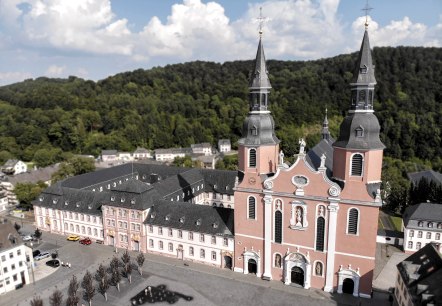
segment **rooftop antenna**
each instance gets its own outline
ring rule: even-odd
[[[369,14],[370,12],[373,8],[369,6],[368,0],[366,0],[366,4],[364,8],[361,10],[365,11],[365,29],[367,29],[369,24],[368,19]]]
[[[262,15],[262,7],[260,7],[260,12],[259,17],[256,18],[256,20],[259,24],[259,33],[260,37],[262,37],[263,31],[263,27],[264,23],[268,22],[269,20],[269,18]]]

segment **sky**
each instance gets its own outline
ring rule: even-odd
[[[251,59],[255,56],[258,39],[260,7],[266,21],[263,25],[263,42],[267,59],[294,60],[311,60],[353,52],[359,49],[364,30],[366,0],[217,0],[213,1],[199,0],[0,0],[0,86],[42,76],[58,78],[65,78],[72,75],[96,81],[121,72],[198,60],[220,62]],[[442,47],[442,0],[369,0],[368,6],[372,8],[368,17],[371,46],[413,46]]]

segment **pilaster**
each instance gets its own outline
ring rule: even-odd
[[[333,287],[335,259],[336,237],[337,219],[337,215],[339,208],[338,202],[336,199],[332,199],[327,207],[329,211],[329,219],[328,226],[329,224],[328,233],[328,238],[327,253],[326,276],[326,281],[324,291],[329,292],[333,292]]]
[[[264,197],[264,219],[265,217],[264,229],[265,233],[264,234],[264,273],[262,278],[266,280],[272,280],[271,266],[272,260],[271,251],[272,229],[272,195],[266,194]]]

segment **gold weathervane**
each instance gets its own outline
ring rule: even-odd
[[[366,3],[365,7],[361,10],[365,11],[365,26],[366,30],[368,26],[369,25],[368,20],[369,13],[373,8],[369,6],[368,0],[366,2]]]
[[[262,12],[262,7],[260,7],[260,13],[258,18],[256,18],[256,20],[259,24],[259,33],[261,37],[263,33],[262,27],[263,28],[264,23],[268,22],[269,20],[269,18],[267,17],[263,17]]]

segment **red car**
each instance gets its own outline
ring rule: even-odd
[[[84,238],[86,239],[83,239],[79,241],[81,243],[79,244],[89,245],[93,242],[88,238]]]

